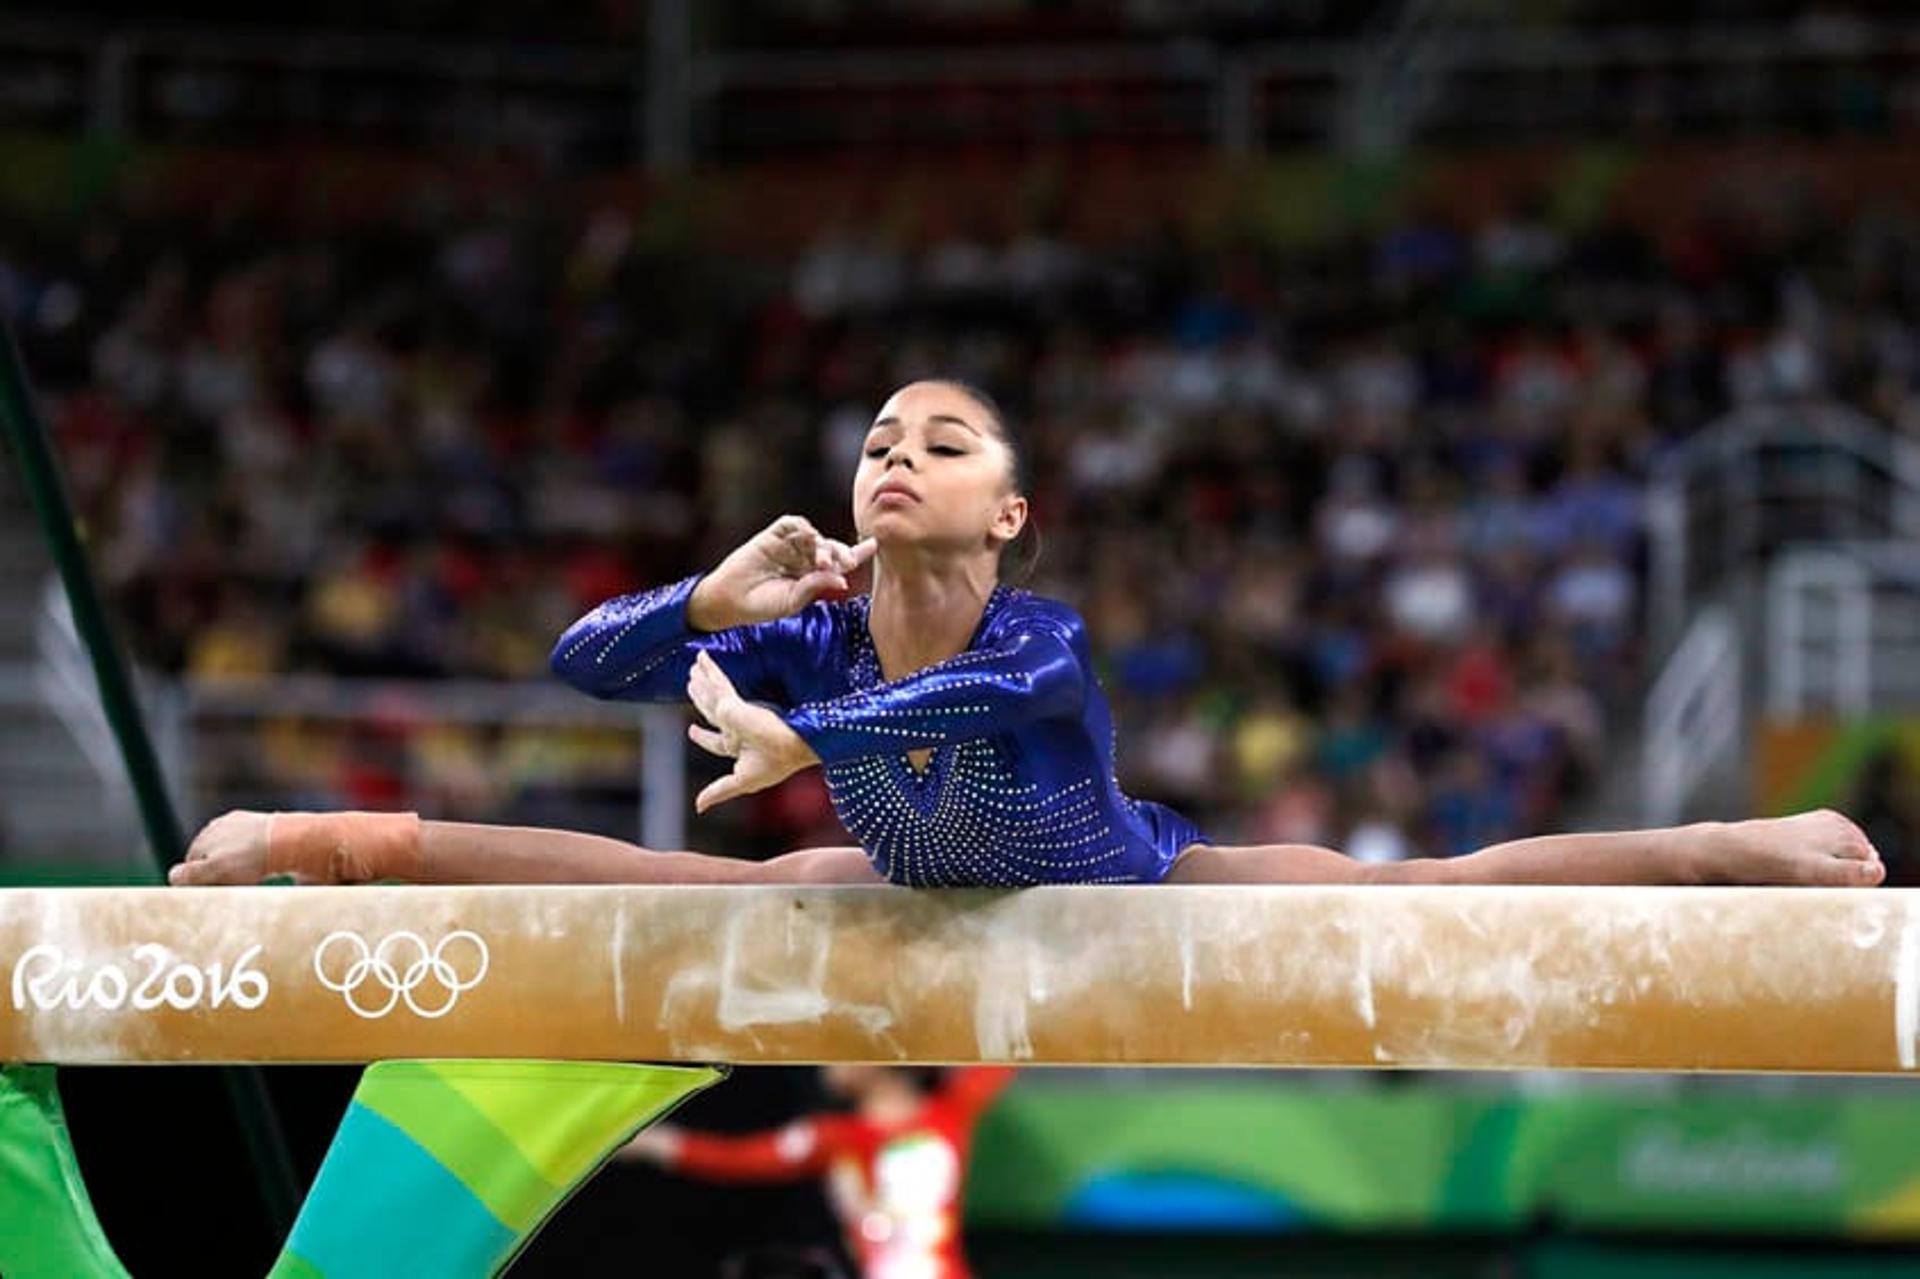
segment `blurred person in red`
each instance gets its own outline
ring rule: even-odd
[[[635,1136],[619,1154],[624,1158],[645,1160],[684,1175],[722,1183],[770,1183],[826,1178],[828,1194],[864,1279],[968,1279],[970,1274],[961,1249],[961,1213],[972,1139],[977,1120],[1014,1075],[1012,1069],[985,1067],[950,1070],[839,1064],[823,1068],[828,1091],[852,1102],[853,1112],[808,1116],[775,1131],[740,1135],[714,1135],[659,1124]]]

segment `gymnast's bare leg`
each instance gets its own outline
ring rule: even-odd
[[[1850,819],[1829,809],[1789,817],[1628,832],[1549,835],[1497,844],[1460,857],[1379,864],[1361,863],[1331,849],[1305,845],[1225,846],[1195,845],[1183,851],[1165,878],[1172,883],[1367,884],[1588,884],[1705,885],[1722,884],[1871,887],[1885,879],[1885,868],[1870,841]]]
[[[423,823],[424,859],[436,883],[587,882],[709,884],[875,884],[883,882],[859,847],[833,847],[798,850],[760,862],[688,851],[654,851],[607,837],[558,830],[429,821]]]
[[[333,884],[396,880],[418,883],[874,884],[883,882],[858,847],[807,849],[759,862],[680,851],[653,851],[612,838],[554,829],[419,820],[408,814],[275,814],[235,811],[211,821],[194,840],[186,860],[173,868],[168,881],[175,885],[255,884],[272,875],[286,875],[298,883]]]

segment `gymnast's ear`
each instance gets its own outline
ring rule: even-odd
[[[1003,497],[990,525],[990,531],[995,539],[1003,546],[1011,544],[1017,540],[1027,525],[1030,511],[1028,498],[1014,491]]]

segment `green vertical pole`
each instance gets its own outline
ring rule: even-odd
[[[91,659],[105,713],[119,747],[159,876],[185,855],[185,841],[134,692],[125,661],[112,635],[46,432],[35,405],[24,365],[10,329],[0,318],[0,423],[18,458],[25,484],[69,601],[77,629]],[[282,1236],[291,1228],[299,1200],[298,1181],[261,1075],[252,1068],[229,1068],[223,1071],[271,1220]]]
[[[91,660],[103,709],[119,746],[159,877],[164,879],[167,868],[184,854],[185,841],[124,663],[111,634],[50,446],[35,410],[22,363],[9,330],[0,357],[0,417],[19,462],[26,487],[68,598],[77,630]]]

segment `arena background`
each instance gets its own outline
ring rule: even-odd
[[[1516,833],[1840,805],[1867,826],[1898,885],[1920,877],[1920,24],[1898,3],[978,1],[513,4],[139,5],[73,0],[0,14],[0,306],[24,356],[176,798],[191,821],[234,807],[412,807],[434,816],[550,824],[763,857],[835,830],[815,778],[691,822],[679,718],[586,703],[542,679],[551,638],[590,603],[706,565],[780,510],[835,523],[862,429],[884,390],[925,373],[961,373],[1001,395],[1030,441],[1043,546],[1030,581],[1085,613],[1123,727],[1122,780],[1227,838],[1329,842],[1373,859],[1452,854]],[[1893,1082],[1029,1071],[986,1120],[970,1198],[970,1249],[983,1276],[1897,1274],[1920,1227],[1920,1109]],[[150,882],[153,866],[74,630],[11,460],[0,479],[0,877],[15,883]],[[110,1237],[135,1274],[259,1275],[276,1248],[228,1095],[212,1071],[63,1071],[80,1159]],[[514,1273],[702,1275],[761,1243],[836,1244],[817,1191],[716,1190],[620,1166],[567,1207]],[[266,1083],[301,1176],[312,1175],[355,1072],[281,1068]],[[766,1126],[821,1102],[810,1071],[745,1070],[686,1118],[716,1130]]]

